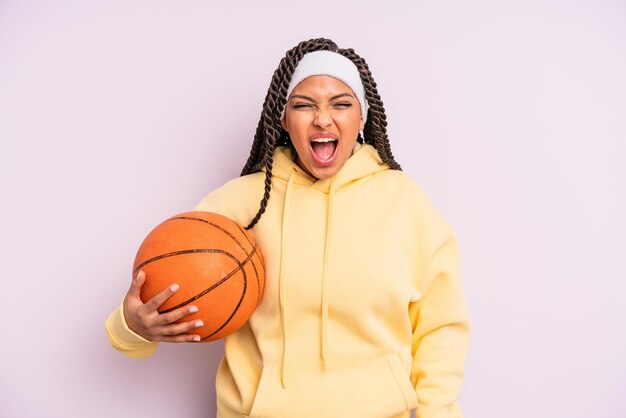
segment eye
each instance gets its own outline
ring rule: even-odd
[[[352,103],[346,102],[339,102],[341,103],[337,103],[333,106],[340,108],[348,108],[352,106]]]
[[[312,105],[307,103],[297,103],[292,106],[295,109],[303,109],[312,108]]]

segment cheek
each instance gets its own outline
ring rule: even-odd
[[[308,153],[309,142],[308,138],[309,132],[309,123],[306,119],[306,115],[301,115],[299,114],[288,120],[288,132],[292,143],[295,148],[298,155],[306,156]]]
[[[364,125],[361,119],[360,114],[355,115],[351,114],[347,115],[336,121],[337,125],[341,128],[344,133],[349,134],[356,133],[361,130],[362,130]]]
[[[287,115],[286,120],[283,124],[283,128],[288,131],[291,137],[298,136],[305,134],[310,124],[309,117],[305,113],[301,112],[299,113],[292,113]]]

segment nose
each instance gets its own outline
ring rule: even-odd
[[[319,108],[316,113],[316,114],[314,122],[315,125],[321,128],[325,128],[332,124],[332,116],[330,110],[327,108]]]

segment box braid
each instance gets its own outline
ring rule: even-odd
[[[293,74],[302,57],[309,52],[327,50],[341,54],[351,60],[357,67],[365,90],[365,94],[369,107],[367,119],[364,128],[364,143],[374,146],[381,160],[393,169],[401,170],[400,166],[395,160],[391,151],[386,129],[387,123],[383,104],[377,90],[377,86],[364,59],[355,53],[353,49],[340,49],[331,39],[317,38],[302,42],[287,52],[274,73],[267,93],[249,157],[241,172],[241,176],[260,171],[264,167],[266,171],[264,183],[265,187],[259,210],[246,229],[250,229],[255,226],[266,209],[270,197],[274,149],[289,137],[280,124],[280,118],[287,101],[287,90]]]

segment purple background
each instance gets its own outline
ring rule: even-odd
[[[209,191],[238,174],[247,157],[270,78],[284,52],[301,40],[321,36],[331,37],[341,46],[354,48],[367,59],[386,106],[393,152],[406,171],[420,182],[459,235],[462,248],[464,279],[473,321],[473,334],[461,402],[466,418],[623,418],[626,414],[623,398],[626,385],[625,240],[626,70],[626,5],[620,1],[424,1],[418,2],[326,1],[298,3],[285,1],[18,1],[0,0],[0,192],[1,269],[0,417],[212,417],[214,413],[214,376],[222,344],[162,345],[154,358],[138,361],[128,359],[109,348],[102,325],[126,292],[135,251],[148,231],[163,218],[189,209]]]

